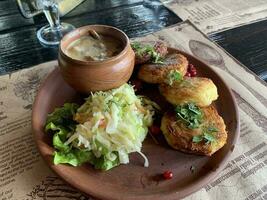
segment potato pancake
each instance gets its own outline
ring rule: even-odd
[[[188,61],[186,57],[181,54],[171,54],[167,55],[162,64],[157,64],[153,63],[147,64],[143,64],[140,68],[138,74],[138,78],[148,83],[156,84],[157,83],[162,83],[166,82],[166,79],[168,79],[168,75],[171,70],[175,70],[180,73],[181,77],[182,77],[186,74],[188,65]]]
[[[203,115],[202,124],[197,128],[193,129],[189,128],[187,124],[177,116],[176,112],[166,112],[163,117],[161,123],[161,129],[164,135],[166,140],[171,147],[177,150],[189,153],[191,153],[210,156],[220,149],[226,144],[227,136],[226,127],[224,121],[217,112],[217,111],[213,105],[200,109]]]
[[[216,86],[211,79],[200,77],[184,77],[184,80],[180,82],[175,82],[171,85],[167,84],[162,84],[159,86],[160,92],[166,99],[168,102],[174,105],[181,105],[189,102],[193,102],[197,105],[201,107],[208,106],[212,103],[212,101],[216,100],[218,97],[217,87]]]

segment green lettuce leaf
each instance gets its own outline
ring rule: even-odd
[[[90,161],[94,160],[94,156],[92,152],[90,151],[83,150],[77,149],[73,149],[68,152],[55,151],[54,156],[54,163],[55,165],[60,164],[69,164],[73,166],[79,166],[84,163],[86,162],[90,162]]]
[[[48,124],[51,122],[56,126],[60,125],[66,127],[67,127],[70,129],[72,129],[74,124],[76,124],[74,120],[73,121],[73,117],[77,110],[79,106],[78,104],[72,103],[65,103],[63,107],[60,108],[56,108],[52,113],[48,115],[47,119],[46,124]]]
[[[74,132],[76,126],[76,122],[73,120],[73,116],[77,110],[78,109],[78,105],[73,103],[65,103],[63,107],[59,108],[56,108],[54,112],[48,115],[45,127],[45,131],[53,133],[53,144],[56,149],[62,151],[66,152],[71,148],[66,145],[64,145],[64,143],[67,139],[67,137],[69,134]]]
[[[70,128],[59,125],[55,125],[53,122],[49,122],[51,123],[46,124],[45,129],[46,132],[49,132],[50,131],[54,133],[55,134],[60,135],[61,140],[65,141],[67,138],[68,133],[73,131]]]
[[[94,164],[95,169],[105,170],[103,171],[105,171],[110,169],[114,167],[119,165],[120,164],[119,159],[117,154],[117,158],[113,161],[109,160],[106,156],[102,156],[99,158],[95,158],[89,161],[93,166]]]
[[[73,103],[66,103],[63,107],[54,109],[55,111],[48,115],[45,127],[45,131],[53,134],[53,145],[55,149],[54,156],[54,165],[63,164],[69,164],[73,166],[79,166],[84,163],[87,162],[91,163],[97,169],[108,170],[120,164],[118,158],[112,161],[103,156],[96,158],[92,152],[84,149],[79,149],[72,146],[71,144],[67,145],[65,143],[68,139],[74,132],[77,124],[73,119],[73,116],[77,110],[79,106]],[[103,155],[104,154],[108,153],[108,150],[98,142],[101,147]]]
[[[52,113],[48,115],[45,127],[45,131],[53,134],[53,145],[56,150],[54,154],[54,164],[64,163],[68,163],[75,166],[79,165],[81,163],[80,154],[78,154],[78,152],[73,150],[71,145],[66,145],[65,143],[68,138],[68,136],[72,134],[74,131],[77,123],[73,120],[73,116],[77,110],[79,106],[77,104],[71,103],[65,103],[63,107],[59,108],[56,108]]]
[[[96,158],[92,152],[93,151],[89,151],[77,149],[73,149],[68,152],[56,151],[55,150],[54,157],[54,164],[69,164],[73,166],[79,166],[84,163],[87,162],[88,162],[93,165],[95,169],[98,169],[106,171],[120,164],[119,161],[118,157],[113,161],[112,161],[108,159],[104,156],[99,157],[101,158]]]
[[[106,155],[109,153],[108,149],[104,146],[98,141],[96,139],[96,144],[101,150],[102,157],[96,158],[92,151],[89,151],[85,149],[81,149],[77,148],[70,144],[66,145],[65,143],[68,139],[74,132],[77,124],[73,119],[73,116],[78,109],[78,105],[73,103],[66,103],[62,108],[56,108],[54,112],[48,115],[45,127],[45,131],[53,134],[53,145],[55,149],[54,155],[54,159],[53,161],[55,165],[60,164],[69,164],[73,166],[79,166],[84,163],[88,162],[93,165],[97,169],[104,170],[108,170],[120,164],[117,152],[116,154],[117,158],[113,160],[108,159]]]
[[[61,139],[59,134],[54,134],[53,139],[53,146],[58,150],[63,152],[67,152],[70,151],[71,147],[67,145],[65,145],[63,141]]]

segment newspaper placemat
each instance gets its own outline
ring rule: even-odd
[[[199,191],[185,198],[188,200],[240,199],[247,200],[267,198],[267,113],[267,88],[264,82],[263,82],[220,48],[210,41],[198,30],[190,22],[185,22],[172,27],[147,36],[142,38],[138,38],[138,40],[161,40],[165,42],[170,46],[183,50],[197,57],[213,67],[224,79],[234,92],[238,103],[241,121],[241,135],[229,163],[216,179]],[[58,64],[54,61],[16,72],[10,75],[5,75],[0,77],[0,200],[31,200],[35,199],[46,200],[67,200],[71,199],[82,200],[93,199],[85,196],[66,184],[56,175],[50,170],[41,158],[32,139],[31,124],[31,110],[33,101],[39,84],[53,68]]]
[[[173,11],[181,18],[184,20],[188,19],[194,24],[203,32],[207,34],[218,32],[233,28],[239,26],[266,19],[267,17],[267,1],[263,0],[255,0],[251,1],[247,0],[221,0],[223,1],[215,0],[161,0],[164,5]]]

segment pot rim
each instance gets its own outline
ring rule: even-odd
[[[95,24],[93,25],[88,25],[80,27],[68,33],[64,36],[60,42],[59,47],[59,55],[68,60],[68,62],[76,63],[82,65],[100,65],[109,63],[120,59],[127,53],[129,46],[131,49],[130,42],[130,41],[127,35],[121,30],[115,27],[106,25]],[[88,61],[84,61],[76,59],[73,58],[64,53],[64,52],[62,49],[62,43],[65,39],[67,41],[66,37],[72,37],[71,34],[77,35],[79,32],[74,34],[75,31],[85,29],[89,29],[94,27],[102,27],[110,29],[112,29],[119,32],[122,36],[122,37],[118,38],[122,41],[126,41],[126,42],[123,49],[120,53],[115,56],[113,56],[104,60],[98,61],[100,60]]]

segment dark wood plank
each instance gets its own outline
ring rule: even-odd
[[[137,5],[133,5],[129,7],[118,7],[111,9],[105,10],[105,12],[100,12],[88,13],[84,15],[80,15],[79,18],[65,18],[65,21],[73,24],[78,27],[83,26],[89,24],[104,24],[118,27],[119,28],[126,32],[129,37],[135,37],[147,34],[161,29],[164,27],[177,23],[181,21],[176,15],[168,10],[164,6],[160,7],[160,11],[151,9],[139,4]]]
[[[0,16],[9,15],[18,13],[18,8],[17,8],[15,0],[4,0],[0,1]]]
[[[125,7],[137,4],[142,4],[143,2],[143,0],[104,0],[104,1],[102,0],[101,3],[96,3],[96,1],[86,0],[69,13],[67,15],[65,18],[81,15],[85,13],[95,13],[100,12],[104,10],[111,9],[118,7]]]
[[[242,63],[258,75],[264,80],[267,81],[267,20],[262,21],[254,23],[236,28],[218,33],[210,35],[209,38],[216,42]]]
[[[22,17],[19,13],[16,14],[4,16],[1,16],[0,19],[0,33],[6,33],[10,31],[12,31],[12,29],[23,28],[26,26],[30,26],[34,25],[34,23],[33,19],[26,19]]]
[[[0,74],[4,74],[20,69],[28,67],[44,62],[55,59],[57,54],[57,49],[50,48],[46,48],[42,47],[36,37],[36,28],[29,28],[17,31],[10,33],[0,35],[0,43],[3,48],[0,52]]]
[[[16,4],[15,0],[7,0],[3,1],[0,1],[0,33],[3,32],[8,32],[10,29],[14,28],[25,27],[23,26],[33,25],[34,23],[33,19],[27,19],[23,18],[19,12],[18,8]]]
[[[1,0],[0,3],[0,33],[7,33],[13,28],[17,30],[26,26],[37,24],[40,25],[37,27],[39,27],[47,22],[44,16],[38,16],[33,22],[33,19],[27,19],[23,18],[19,12],[16,2],[16,0]],[[102,12],[108,9],[111,10],[114,8],[122,7],[126,7],[130,5],[141,4],[142,4],[143,0],[105,0],[100,2],[92,1],[87,0],[78,6],[66,16],[63,17],[66,19],[76,17],[78,17],[84,14]]]
[[[77,27],[89,24],[105,24],[115,26],[123,30],[131,37],[139,36],[153,32],[165,27],[181,21],[182,20],[172,12],[162,6],[155,8],[147,7],[142,5],[142,1],[135,1],[124,2],[122,1],[113,1],[117,2],[113,8],[109,8],[102,10],[99,12],[77,13],[72,16],[67,15],[63,20],[72,24]],[[36,30],[43,25],[47,23],[43,16],[39,16],[34,19],[36,25],[23,26],[11,29],[6,32],[0,32],[0,43],[3,51],[0,51],[0,74],[8,73],[20,69],[58,58],[57,57],[57,49],[45,48],[40,45],[36,37]],[[111,3],[111,1],[103,0],[100,2],[107,2]],[[101,9],[100,5],[97,6]],[[84,10],[85,3],[83,7]]]

